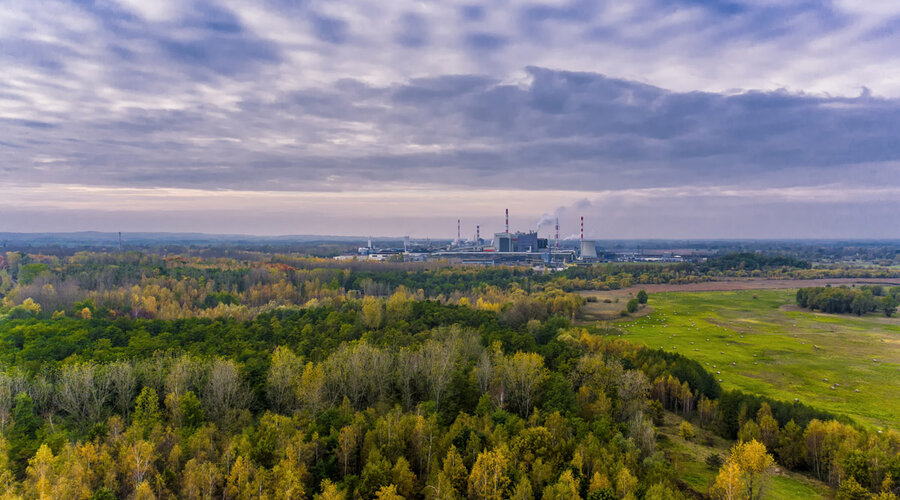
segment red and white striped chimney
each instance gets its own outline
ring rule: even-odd
[[[559,219],[560,218],[556,217],[555,234],[555,247],[558,251],[559,247]]]
[[[506,209],[505,212],[505,231],[508,235],[509,231],[509,224],[508,209]]]
[[[581,232],[580,236],[581,240],[583,240],[584,232],[584,218],[582,215],[580,219],[581,221]]]

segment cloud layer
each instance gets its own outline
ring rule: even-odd
[[[371,221],[358,223],[385,233],[420,232],[430,225],[423,213],[446,218],[453,212],[493,218],[487,199],[500,208],[520,197],[536,199],[522,207],[534,220],[561,207],[617,217],[599,236],[614,237],[640,219],[641,236],[715,236],[746,219],[745,236],[776,236],[780,209],[822,221],[815,226],[798,217],[787,236],[900,236],[890,225],[900,183],[900,59],[900,9],[849,2],[544,2],[416,2],[158,1],[13,2],[0,13],[0,189],[9,194],[0,200],[0,229],[57,229],[63,219],[73,229],[96,229],[116,222],[122,196],[137,193],[130,208],[141,211],[146,229],[163,230],[168,209],[146,198],[175,193],[181,209],[198,213],[187,230],[203,230],[239,196],[268,203],[266,233],[358,231],[351,223],[330,231],[294,224],[296,214],[333,214],[339,227],[336,208],[359,205]],[[396,193],[367,206],[351,203],[367,193]],[[236,232],[253,232],[262,226],[249,215]],[[416,213],[422,223],[396,222],[405,213]],[[653,216],[652,206],[670,208],[666,220]],[[758,198],[770,204],[747,210]]]

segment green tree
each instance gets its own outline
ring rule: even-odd
[[[900,303],[893,295],[886,295],[880,301],[879,305],[886,317],[892,317]]]
[[[636,298],[640,304],[646,304],[648,301],[648,295],[646,291],[642,289],[638,291],[638,293]]]
[[[133,421],[135,425],[144,430],[144,432],[148,431],[160,422],[161,414],[159,404],[159,399],[156,391],[151,387],[144,387],[136,399],[133,417]]]
[[[633,298],[628,301],[626,305],[626,309],[628,313],[633,313],[637,311],[639,306],[639,304],[638,299],[634,298]]]

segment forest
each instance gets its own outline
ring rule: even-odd
[[[799,306],[813,310],[818,310],[826,313],[849,314],[854,314],[858,316],[875,311],[881,311],[885,316],[890,317],[894,315],[900,302],[900,287],[885,288],[879,285],[866,285],[858,288],[840,287],[810,287],[798,289],[796,296],[796,301]]]
[[[796,471],[830,485],[838,498],[896,498],[900,477],[900,435],[895,430],[877,431],[806,405],[723,389],[705,367],[681,355],[635,345],[613,326],[574,324],[583,302],[574,283],[663,279],[680,266],[594,266],[549,276],[518,268],[471,268],[442,264],[369,264],[340,267],[324,259],[274,255],[245,260],[129,254],[80,254],[63,259],[13,254],[4,259],[0,339],[0,498],[153,499],[371,499],[597,499],[764,498],[775,467]],[[728,456],[710,456],[707,463],[720,471],[708,491],[696,492],[686,486],[663,447],[657,429],[667,414],[681,418],[684,437],[707,431],[734,443]]]

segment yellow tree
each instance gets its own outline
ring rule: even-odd
[[[315,500],[346,500],[346,493],[340,489],[331,481],[326,479],[322,481],[321,485],[322,489],[321,493],[315,496]]]
[[[407,498],[397,493],[397,488],[392,483],[391,485],[383,486],[376,492],[375,498],[379,500],[403,500]]]
[[[560,476],[559,480],[555,484],[548,486],[544,489],[542,498],[546,500],[581,500],[578,482],[573,476],[572,471],[567,469]]]
[[[51,450],[46,444],[42,444],[37,451],[34,457],[30,460],[26,471],[27,477],[26,489],[28,497],[35,498],[42,500],[48,500],[56,498],[53,491],[53,481],[54,477],[53,468],[53,463],[55,458]]]
[[[766,452],[765,446],[761,443],[755,440],[736,445],[732,450],[729,460],[737,464],[743,473],[747,488],[748,496],[750,500],[754,500],[761,497],[765,481],[770,474],[774,463],[772,456]]]
[[[480,452],[469,476],[468,488],[469,496],[476,499],[491,500],[500,500],[506,497],[506,493],[510,480],[506,473],[509,460],[501,450]]]
[[[242,456],[238,456],[231,468],[226,485],[226,494],[228,498],[239,500],[249,500],[255,495],[253,477],[255,473],[255,469],[250,460],[246,459]]]
[[[619,496],[624,499],[634,499],[635,492],[637,488],[638,482],[637,478],[633,475],[627,467],[623,467],[616,476],[616,491]]]
[[[295,453],[289,453],[289,456],[282,459],[273,469],[273,482],[272,486],[273,492],[273,498],[277,500],[299,500],[306,498],[305,493],[304,481],[308,473],[307,466],[298,460]]]
[[[299,385],[297,386],[298,398],[305,408],[315,417],[321,408],[325,397],[325,373],[322,365],[318,363],[308,362],[305,366],[301,375]]]
[[[355,426],[348,425],[341,428],[338,438],[337,458],[342,466],[344,475],[348,475],[353,458],[356,454],[359,434]]]
[[[378,328],[381,324],[383,319],[383,304],[381,300],[370,296],[363,297],[361,312],[361,318],[364,325],[369,328],[372,329]]]
[[[729,460],[721,468],[715,480],[712,493],[714,497],[723,500],[742,500],[747,498],[744,492],[745,486],[743,479],[743,474],[738,464]]]

